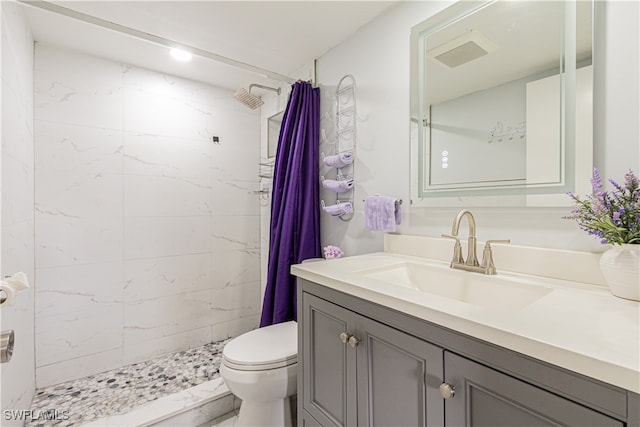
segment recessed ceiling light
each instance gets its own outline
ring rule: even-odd
[[[190,60],[192,59],[192,55],[191,53],[184,50],[178,49],[173,47],[170,51],[171,56],[176,60],[185,62]]]

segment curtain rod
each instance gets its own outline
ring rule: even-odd
[[[42,0],[18,0],[19,3],[30,6],[39,8],[106,29],[150,42],[162,46],[169,48],[178,48],[188,51],[194,55],[211,60],[222,63],[272,79],[280,81],[284,81],[292,84],[296,82],[297,80],[287,76],[230,58],[205,50],[148,33],[99,18]]]

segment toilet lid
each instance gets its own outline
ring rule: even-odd
[[[232,340],[226,344],[223,350],[223,363],[231,368],[241,370],[263,370],[286,366],[297,362],[297,323],[292,321],[282,323],[261,328],[248,332]]]

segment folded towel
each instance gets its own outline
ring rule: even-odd
[[[371,196],[366,198],[364,204],[365,226],[368,230],[391,232],[395,232],[397,227],[401,222],[401,205],[396,203],[397,199],[389,197],[379,196]]]
[[[354,179],[340,180],[328,180],[324,179],[322,183],[324,188],[334,191],[337,193],[343,193],[349,191],[353,187],[354,183]]]
[[[324,161],[325,165],[332,167],[338,168],[342,168],[352,163],[354,159],[353,158],[353,153],[350,151],[324,157]]]
[[[353,206],[351,202],[342,202],[337,204],[323,207],[324,211],[334,216],[341,216],[351,214],[353,211]]]

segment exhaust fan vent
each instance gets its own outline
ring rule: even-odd
[[[498,46],[482,34],[475,30],[471,30],[466,33],[435,48],[427,51],[427,55],[437,61],[451,68],[457,67],[473,60],[481,57],[497,49]]]

